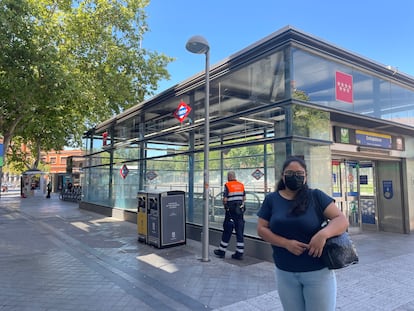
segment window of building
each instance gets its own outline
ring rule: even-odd
[[[414,123],[414,100],[414,93],[412,89],[394,83],[386,79],[377,77],[371,74],[364,72],[353,66],[348,65],[344,65],[333,60],[298,49],[292,49],[293,69],[293,97],[299,99],[307,101],[338,110],[346,111],[362,115],[396,122],[412,126]],[[350,95],[348,99],[339,98],[337,93],[341,91],[336,86],[339,80],[336,73],[341,73],[351,79],[345,85],[349,84],[350,88],[345,91]]]
[[[67,162],[67,157],[61,157],[60,160],[60,164],[66,164]]]
[[[50,157],[50,164],[56,164],[56,157]]]

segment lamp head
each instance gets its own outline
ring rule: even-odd
[[[208,52],[210,47],[207,41],[204,37],[197,35],[192,37],[187,41],[186,46],[186,48],[189,52],[197,54],[204,54]]]

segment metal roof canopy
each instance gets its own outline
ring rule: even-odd
[[[400,84],[414,86],[414,79],[408,75],[394,72],[385,66],[362,57],[292,28],[288,26],[251,45],[210,68],[212,78],[220,76],[224,73],[239,68],[257,57],[270,52],[286,44],[293,42],[324,54],[328,54],[343,61],[378,75],[386,77]],[[171,110],[161,103],[183,94],[187,94],[204,84],[204,73],[202,72],[194,76],[150,99],[137,105],[110,119],[103,122],[90,131],[86,135],[97,134],[102,132],[110,126],[126,120],[135,118],[146,113],[146,108],[157,106],[156,112],[159,117],[171,114]],[[330,112],[332,122],[343,123],[376,131],[385,132],[391,132],[397,134],[414,136],[414,127],[386,120],[369,117],[349,112],[333,110],[323,106],[299,102],[305,106],[316,107]],[[239,119],[242,115],[237,115],[223,120],[212,120],[210,132],[212,136],[226,133],[230,135],[241,131],[255,131],[258,127],[271,129],[271,125],[244,124]],[[251,106],[251,99],[244,96],[243,91],[239,89],[231,94],[233,111],[243,111],[242,107]],[[192,129],[181,129],[171,136],[171,133],[158,137],[161,141],[167,135],[177,143],[185,143],[188,139],[185,132]],[[296,103],[295,99],[278,103],[281,107],[290,103]],[[202,134],[198,133],[198,141],[202,143]],[[210,98],[211,105],[215,105],[215,98]],[[244,117],[248,117],[248,110],[243,112]],[[269,109],[275,105],[269,104]],[[202,125],[197,128],[202,129]]]

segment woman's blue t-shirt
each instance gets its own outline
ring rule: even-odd
[[[269,222],[270,230],[274,233],[288,239],[294,239],[304,243],[309,243],[314,234],[320,229],[321,223],[321,212],[317,210],[318,206],[315,206],[314,197],[323,211],[334,199],[318,189],[311,190],[309,188],[308,193],[309,198],[306,212],[298,216],[292,215],[289,212],[294,201],[283,198],[278,192],[273,192],[266,196],[261,207],[258,212],[257,216]],[[276,265],[279,269],[292,272],[303,272],[319,270],[325,267],[321,259],[310,256],[307,251],[298,256],[293,254],[284,248],[272,245],[273,251],[273,258]]]

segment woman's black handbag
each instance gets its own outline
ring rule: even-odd
[[[330,269],[340,269],[359,262],[359,259],[354,245],[347,232],[342,233],[344,234],[327,239],[322,255],[322,259],[326,266]]]
[[[358,255],[354,244],[346,231],[340,235],[327,239],[323,252],[321,257],[326,266],[330,269],[340,269],[359,262]],[[312,195],[314,199],[315,206],[321,218],[322,222],[321,228],[327,225],[328,221],[323,215],[322,209],[312,190]]]

